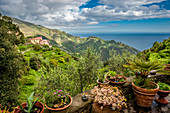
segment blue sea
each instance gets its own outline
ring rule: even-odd
[[[145,50],[146,49],[150,49],[148,48],[152,47],[153,43],[156,41],[160,42],[164,40],[164,39],[168,39],[170,37],[170,33],[98,33],[82,34],[78,33],[80,34],[73,34],[74,36],[78,36],[82,38],[84,37],[95,36],[96,36],[105,40],[113,40],[118,41],[124,43],[141,51]]]

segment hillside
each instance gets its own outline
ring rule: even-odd
[[[139,51],[136,49],[120,42],[117,42],[113,40],[109,41],[106,41],[97,37],[93,36],[82,38],[81,38],[77,36],[76,37],[67,33],[63,31],[60,31],[56,29],[51,29],[43,27],[44,26],[37,25],[19,20],[14,18],[13,21],[19,26],[21,31],[23,32],[25,36],[32,36],[39,35],[44,37],[42,38],[46,38],[49,39],[51,44],[56,46],[63,50],[68,52],[71,53],[83,53],[86,49],[87,51],[87,47],[91,47],[99,53],[100,53],[104,61],[110,57],[109,53],[112,49],[116,50],[116,52],[121,54],[125,51],[129,51],[132,54],[137,54]]]
[[[141,56],[143,53],[145,56],[146,60],[148,60],[152,61],[157,60],[164,63],[170,63],[170,38],[168,39],[166,39],[161,42],[157,42],[157,41],[153,43],[153,46],[149,49],[145,50],[138,54],[138,56]]]

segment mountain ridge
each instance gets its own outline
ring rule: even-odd
[[[121,54],[125,51],[129,51],[132,54],[136,54],[140,51],[136,49],[125,44],[121,42],[117,42],[114,40],[107,41],[95,36],[92,36],[81,38],[78,36],[74,36],[63,31],[61,31],[57,29],[51,29],[40,25],[36,25],[32,23],[23,21],[15,18],[13,18],[14,23],[18,25],[20,29],[24,34],[26,36],[42,36],[42,37],[50,40],[51,44],[56,46],[63,50],[73,54],[78,53],[78,54],[81,53],[89,47],[91,47],[97,51],[102,57],[102,59],[106,60],[110,57],[109,52],[113,50],[112,49],[116,50],[116,52]]]

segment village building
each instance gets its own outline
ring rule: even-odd
[[[49,40],[43,40],[42,37],[38,37],[29,39],[30,40],[32,44],[38,44],[42,45],[46,44],[49,45]]]

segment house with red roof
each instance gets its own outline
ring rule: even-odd
[[[38,37],[29,39],[30,40],[32,44],[38,44],[42,45],[46,44],[49,45],[49,40],[43,40],[42,37]]]

